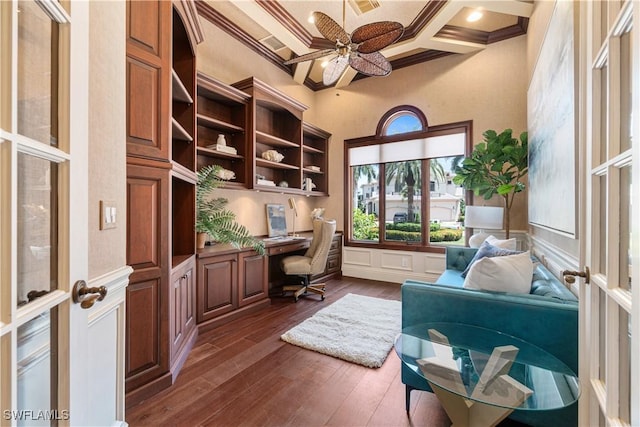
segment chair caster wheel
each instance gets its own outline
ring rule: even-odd
[[[297,303],[299,298],[298,297],[294,297],[294,302]]]
[[[321,297],[321,301],[324,301],[325,300],[325,296],[323,294]]]

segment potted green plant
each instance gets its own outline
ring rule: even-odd
[[[211,193],[225,182],[220,176],[223,168],[217,165],[210,165],[204,167],[197,172],[196,205],[197,210],[195,228],[199,236],[208,234],[214,242],[228,243],[238,248],[245,247],[250,247],[260,254],[264,254],[264,243],[260,240],[253,237],[243,225],[236,223],[234,213],[224,207],[229,203],[226,198],[212,198]],[[199,237],[198,248],[204,247],[204,240],[200,243],[201,238]]]
[[[452,179],[455,184],[474,191],[475,196],[482,196],[486,200],[491,199],[495,194],[503,198],[505,213],[505,224],[506,238],[509,238],[510,226],[510,211],[512,207],[515,195],[525,189],[523,178],[528,174],[528,132],[522,132],[519,139],[512,137],[512,129],[507,129],[498,134],[493,130],[488,130],[483,133],[484,140],[475,146],[471,156],[464,159],[461,164],[454,169],[456,176]]]

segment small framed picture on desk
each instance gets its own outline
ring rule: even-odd
[[[286,213],[284,205],[280,204],[266,204],[267,222],[268,230],[268,234],[269,238],[278,237],[286,237],[287,235]]]

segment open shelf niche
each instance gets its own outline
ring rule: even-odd
[[[247,160],[248,135],[246,131],[250,99],[249,95],[202,73],[198,73],[198,108],[197,121],[198,143],[197,151],[198,157],[198,168],[210,165],[218,165],[235,173],[235,178],[226,183],[224,187],[247,187],[250,182],[250,164]],[[220,135],[224,136],[227,149],[218,146],[218,139]]]
[[[274,89],[258,79],[251,77],[232,85],[249,94],[251,98],[249,121],[247,128],[249,136],[249,143],[248,150],[253,172],[253,178],[248,188],[289,193],[300,193],[302,189],[302,116],[307,107],[285,94]],[[275,153],[275,157],[264,157],[266,152]]]

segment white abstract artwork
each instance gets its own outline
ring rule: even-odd
[[[573,5],[571,1],[558,0],[556,4],[534,71],[528,93],[529,171],[528,214],[530,223],[566,235],[576,237],[576,145],[574,110],[575,109],[574,42]]]

